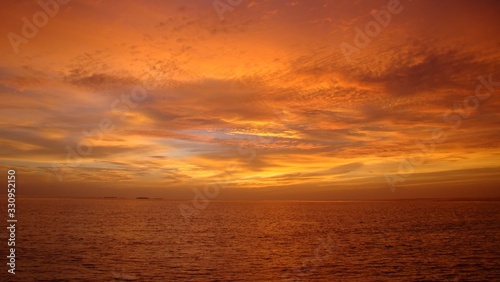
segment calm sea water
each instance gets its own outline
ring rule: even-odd
[[[425,280],[456,281],[500,280],[500,202],[412,201],[336,202],[212,202],[189,221],[185,221],[178,209],[179,202],[158,200],[84,199],[18,199],[17,262],[15,280],[5,266],[0,278],[5,281],[325,281]],[[2,258],[7,251],[6,243],[2,243]],[[6,232],[2,232],[1,242],[6,242]]]

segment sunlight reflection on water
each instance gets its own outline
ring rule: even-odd
[[[184,221],[177,208],[179,202],[161,201],[74,199],[25,199],[19,201],[19,215],[18,278],[27,281],[36,280],[161,281],[327,281],[379,279],[394,278],[402,280],[494,280],[500,278],[499,214],[500,202],[405,201],[369,202],[214,202],[188,223]]]

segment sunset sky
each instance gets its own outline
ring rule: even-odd
[[[17,169],[18,194],[38,196],[130,197],[143,196],[173,199],[189,199],[208,184],[219,183],[222,188],[216,199],[283,199],[312,200],[433,197],[500,197],[500,1],[340,1],[264,1],[102,1],[88,0],[65,3],[43,0],[52,14],[48,16],[36,1],[5,1],[0,12],[2,40],[0,46],[0,169]],[[388,184],[387,179],[399,179],[394,187]]]

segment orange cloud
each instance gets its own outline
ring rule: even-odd
[[[143,185],[148,192],[179,198],[190,197],[188,188],[201,186],[221,177],[228,165],[236,166],[227,185],[227,198],[310,198],[363,197],[358,191],[366,191],[366,197],[395,197],[385,182],[384,175],[398,173],[401,162],[418,152],[420,141],[429,139],[437,128],[446,132],[446,140],[439,143],[401,184],[401,197],[444,195],[461,180],[492,187],[499,182],[498,165],[493,158],[499,154],[497,126],[500,118],[498,33],[498,4],[493,1],[401,1],[403,11],[392,15],[390,22],[348,61],[340,47],[344,43],[352,44],[356,31],[374,19],[371,13],[385,10],[393,1],[358,2],[346,1],[327,2],[319,1],[253,1],[226,11],[222,22],[210,2],[196,1],[144,2],[122,1],[119,7],[107,1],[78,1],[59,6],[58,12],[29,40],[14,48],[6,36],[0,48],[2,60],[0,67],[0,165],[26,172],[26,184],[53,188],[40,189],[47,195],[64,194],[65,183],[77,194],[90,195],[80,189],[86,185],[96,188],[93,193],[138,193]],[[8,2],[1,12],[1,34],[22,34],[23,17],[30,19],[40,8],[36,2]],[[498,190],[484,189],[475,193],[460,187],[462,195],[498,196]],[[492,95],[475,106],[469,97],[475,95],[479,84],[481,93]],[[428,188],[437,186],[444,192],[430,192]]]

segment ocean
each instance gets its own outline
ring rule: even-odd
[[[149,199],[17,199],[16,255],[16,275],[8,274],[6,265],[0,277],[1,281],[386,281],[500,281],[500,201],[455,201],[436,200],[300,202],[285,201],[227,202],[213,201],[202,207],[189,220],[180,213],[179,205],[192,203]],[[3,257],[6,263],[8,233],[4,231],[1,235]]]

